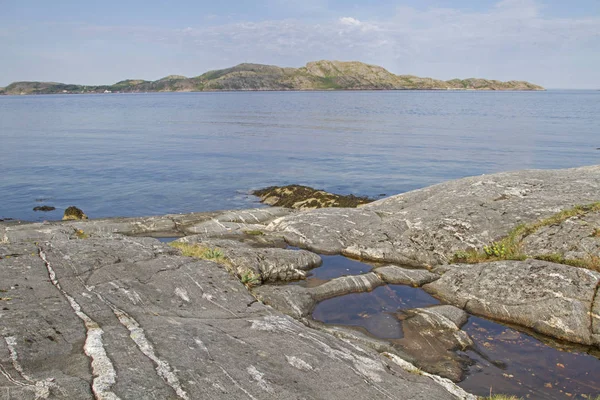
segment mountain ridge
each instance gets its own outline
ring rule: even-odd
[[[300,91],[323,90],[526,90],[546,90],[542,87],[525,81],[512,80],[505,82],[479,78],[455,79],[445,81],[432,78],[424,78],[412,75],[396,75],[379,66],[355,61],[339,61],[322,60],[309,62],[301,68],[283,67],[262,64],[244,63],[228,68],[208,71],[195,77],[187,77],[179,75],[170,75],[154,81],[135,79],[126,79],[111,85],[78,85],[53,82],[22,81],[12,83],[4,88],[0,88],[0,94],[9,95],[74,93],[98,93],[117,92],[122,93],[220,91]]]

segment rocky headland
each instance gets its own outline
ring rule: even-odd
[[[365,204],[357,208],[328,208],[301,210],[280,207],[138,218],[97,219],[38,223],[0,222],[0,385],[11,399],[48,398],[185,398],[319,398],[398,399],[476,399],[451,382],[464,378],[464,350],[474,347],[473,340],[462,328],[470,314],[506,323],[548,337],[600,350],[600,165],[573,169],[519,171],[459,179]],[[433,295],[443,304],[405,310],[401,319],[403,338],[383,341],[356,329],[323,324],[310,318],[315,305],[326,300],[391,284],[419,287]],[[320,254],[338,254],[374,262],[374,269],[364,274],[334,278],[315,286],[290,285],[321,264]],[[150,237],[177,237],[171,245]]]
[[[155,81],[149,81],[137,79],[127,79],[111,85],[80,85],[51,82],[15,82],[0,90],[0,95],[100,93],[188,92],[205,91],[278,91],[301,90],[545,90],[541,86],[523,81],[512,81],[504,82],[479,78],[455,79],[444,81],[431,78],[423,78],[411,75],[396,75],[379,66],[371,65],[359,62],[349,62],[322,60],[307,63],[303,68],[283,68],[277,66],[245,63],[226,69],[210,71],[195,77],[188,77],[177,75],[171,75]]]

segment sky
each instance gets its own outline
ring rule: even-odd
[[[15,81],[33,80],[81,84],[110,84],[125,79],[155,80],[171,74],[197,76],[209,70],[229,67],[245,62],[300,67],[311,61],[324,59],[362,62],[379,65],[396,74],[408,74],[444,79],[478,77],[502,80],[526,80],[549,88],[600,89],[600,0],[355,0],[304,0],[300,1],[272,0],[235,1],[151,0],[90,1],[72,0],[0,0],[0,87]]]

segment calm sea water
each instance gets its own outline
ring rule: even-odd
[[[388,91],[384,92],[287,92],[128,94],[89,95],[0,96],[0,216],[30,220],[59,219],[67,205],[77,205],[91,217],[136,216],[248,207],[257,206],[256,199],[246,194],[249,190],[266,186],[300,183],[335,192],[374,196],[396,194],[454,178],[524,168],[558,168],[600,164],[600,91],[503,92],[442,92]],[[52,205],[58,210],[48,213],[32,212],[33,206]]]

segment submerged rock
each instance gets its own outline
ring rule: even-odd
[[[344,195],[334,194],[320,190],[305,186],[297,185],[280,186],[273,186],[251,192],[252,194],[259,197],[262,203],[270,205],[295,209],[310,209],[334,207],[345,207],[351,208],[374,201],[366,197],[359,197],[352,195]]]
[[[456,351],[464,351],[473,346],[473,342],[467,333],[460,329],[467,322],[468,314],[461,309],[448,305],[443,305],[409,310],[404,312],[407,316],[402,322],[403,338],[391,341],[416,360],[414,365],[428,372],[448,378],[456,382],[461,381],[464,377],[469,359],[457,355]]]
[[[64,211],[63,220],[77,220],[88,219],[87,215],[80,209],[74,206],[70,206]]]
[[[33,208],[33,211],[38,211],[47,212],[52,211],[56,209],[55,207],[51,206],[43,205],[45,206],[37,206]]]

